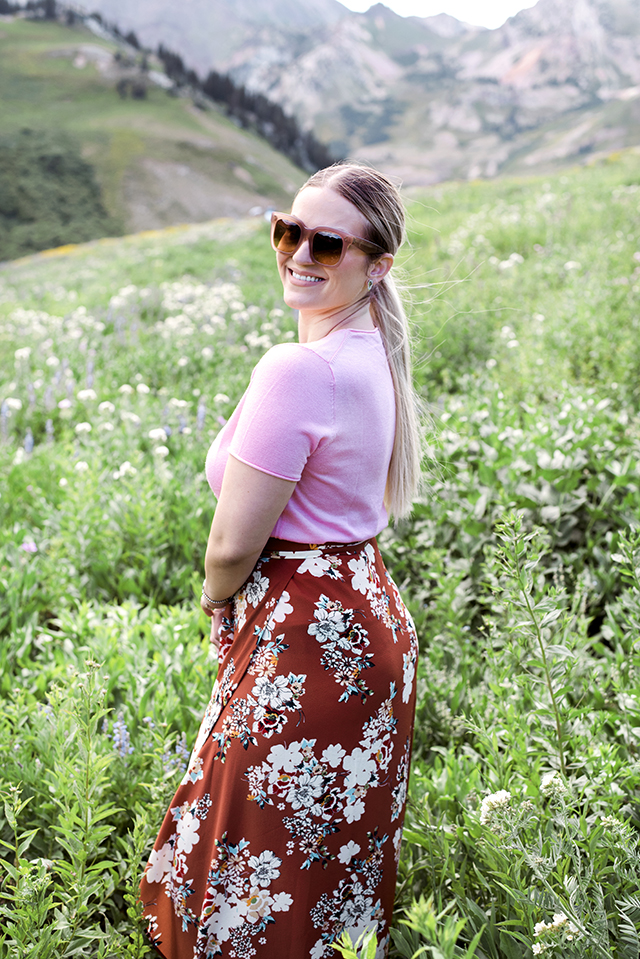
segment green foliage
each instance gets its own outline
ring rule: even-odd
[[[404,257],[407,274],[433,281],[426,291],[413,290],[417,346],[432,358],[418,365],[417,385],[433,412],[428,477],[410,521],[381,535],[382,550],[417,622],[422,649],[410,800],[391,937],[392,957],[527,959],[534,955],[637,959],[640,934],[639,784],[640,780],[640,515],[637,312],[640,252],[636,169],[625,159],[553,179],[440,187],[414,204],[412,247]],[[213,224],[93,245],[68,256],[11,264],[0,270],[0,662],[4,872],[0,955],[79,955],[91,935],[103,956],[145,956],[137,889],[139,874],[194,737],[215,675],[205,620],[195,601],[213,500],[202,474],[205,451],[244,390],[253,364],[270,344],[295,337],[294,319],[283,308],[264,224]],[[360,959],[383,948],[374,934],[334,944],[338,954]],[[438,236],[419,223],[436,203]]]
[[[68,135],[23,129],[17,135],[0,137],[0,260],[8,260],[44,249],[87,240],[106,235],[117,228],[105,210],[92,166],[82,158],[79,146]]]

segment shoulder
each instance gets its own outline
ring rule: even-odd
[[[331,366],[323,356],[313,349],[301,344],[288,343],[274,346],[265,353],[254,369],[252,376],[252,384],[264,384],[273,383],[283,379],[290,381],[292,377],[297,380],[310,378],[314,380],[332,380]]]

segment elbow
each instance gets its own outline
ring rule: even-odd
[[[243,566],[254,554],[248,552],[238,543],[221,536],[211,536],[207,548],[205,556],[205,570],[213,572],[217,570],[226,569]]]

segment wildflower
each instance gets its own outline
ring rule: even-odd
[[[89,464],[85,461],[80,460],[76,463],[74,468],[76,472],[82,473],[89,469]]]
[[[214,403],[226,403],[231,402],[229,398],[226,394],[222,393],[217,393],[214,397]]]
[[[60,478],[59,483],[58,485],[63,488],[67,486],[68,485],[68,481],[65,477],[61,477],[63,478]]]
[[[154,449],[154,455],[159,457],[164,458],[168,456],[170,451],[169,451],[168,447],[164,446],[165,445],[160,445]]]
[[[129,384],[124,383],[120,386],[118,391],[123,394],[129,395],[134,393],[134,388]]]
[[[103,431],[109,432],[114,430],[114,425],[110,422],[104,422],[99,425],[99,429]]]
[[[150,393],[150,387],[144,383],[141,382],[137,384],[136,389],[137,393],[141,395]]]
[[[19,398],[11,397],[7,397],[5,400],[3,405],[5,405],[7,409],[17,411],[22,409],[22,402]]]
[[[159,441],[164,442],[168,439],[167,434],[163,428],[159,427],[150,430],[148,434],[149,438],[155,441]]]
[[[214,352],[212,348],[208,346],[206,346],[201,350],[201,354],[204,359],[209,360],[213,358]]]
[[[111,413],[115,412],[115,406],[112,402],[108,401],[104,401],[99,404],[98,409],[99,413]]]
[[[82,422],[77,424],[74,431],[78,434],[87,433],[91,432],[92,428],[91,424],[87,422]]]
[[[189,361],[188,358],[183,356],[178,361],[178,367],[183,368],[187,366]]]
[[[72,400],[66,398],[58,402],[58,408],[62,410],[66,410],[71,408],[72,404]]]
[[[114,471],[112,475],[114,479],[119,479],[123,477],[129,475],[134,475],[137,473],[137,469],[128,461],[124,461],[121,465],[118,470]]]
[[[503,810],[510,805],[511,795],[507,790],[501,790],[487,796],[482,800],[480,814],[480,821],[482,825],[490,825],[493,813],[497,810]]]
[[[126,421],[130,422],[134,425],[140,425],[141,421],[140,417],[136,414],[132,412],[124,410],[121,414],[121,418]]]
[[[570,271],[577,270],[581,268],[581,263],[576,261],[572,261],[570,260],[564,264],[564,270]]]
[[[559,773],[556,771],[546,773],[542,776],[540,788],[542,794],[551,799],[562,799],[568,796],[569,792]]]
[[[37,552],[38,550],[37,544],[32,540],[25,540],[20,546],[19,548],[26,552],[33,553]]]
[[[46,359],[46,365],[52,367],[56,367],[60,365],[60,360],[56,356],[52,355]]]
[[[78,400],[82,402],[93,400],[97,400],[97,394],[92,388],[82,389],[83,390],[78,391],[77,396]]]
[[[134,752],[133,746],[131,744],[130,735],[121,713],[114,722],[112,738],[114,748],[122,759]]]
[[[28,347],[23,347],[16,350],[14,354],[16,360],[24,360],[28,359],[31,353],[31,348],[27,346]]]

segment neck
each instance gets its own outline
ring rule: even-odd
[[[348,306],[334,312],[321,316],[313,315],[300,311],[298,321],[299,342],[312,342],[323,338],[335,330],[347,328],[351,329],[372,330],[376,328],[370,309],[370,296],[367,294]]]

